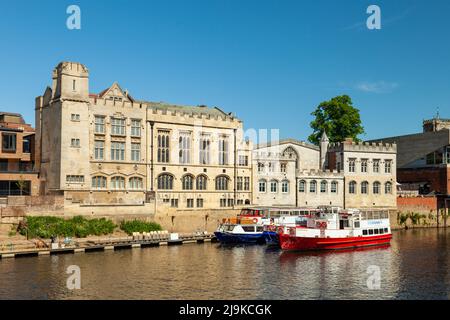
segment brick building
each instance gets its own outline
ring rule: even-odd
[[[30,125],[25,122],[20,114],[4,112],[0,112],[0,137],[1,141],[0,158],[0,197],[4,197],[14,195],[37,195],[39,191],[38,173],[35,169],[35,155],[34,151],[35,131]]]

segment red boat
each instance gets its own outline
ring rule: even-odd
[[[389,220],[389,213],[385,210],[379,210],[361,211],[352,209],[335,212],[318,212],[316,216],[308,218],[306,226],[299,226],[279,229],[279,238],[281,249],[289,251],[300,250],[326,250],[356,248],[371,246],[376,246],[389,244],[392,237]]]

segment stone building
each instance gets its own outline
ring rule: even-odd
[[[266,206],[315,207],[325,205],[359,208],[396,208],[396,146],[391,144],[354,143],[350,139],[340,143],[330,143],[325,133],[321,139],[319,147],[291,139],[283,140],[277,143],[258,146],[254,151],[253,158],[255,186],[253,192],[255,205]]]
[[[83,64],[71,62],[62,62],[53,70],[53,85],[46,89],[44,95],[36,98],[36,124],[41,185],[43,193],[64,195],[66,209],[84,214],[121,214],[129,212],[147,214],[161,213],[165,214],[182,212],[187,215],[191,211],[208,213],[212,209],[236,209],[251,203],[252,196],[251,143],[243,139],[243,123],[231,113],[227,113],[216,107],[196,106],[181,106],[164,103],[137,100],[116,83],[99,94],[89,92],[89,71]]]
[[[0,133],[1,137],[0,162],[0,197],[23,195],[39,195],[39,190],[38,172],[35,168],[35,131],[30,125],[25,122],[20,114],[4,112],[0,112]]]

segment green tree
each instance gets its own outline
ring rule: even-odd
[[[365,133],[360,118],[359,109],[353,106],[351,98],[347,95],[344,95],[335,97],[328,101],[321,102],[315,111],[311,113],[315,118],[310,124],[310,125],[314,132],[307,138],[312,143],[318,145],[323,132],[325,131],[328,137],[330,142],[341,142],[347,138],[351,138],[355,141],[359,141],[358,135]]]

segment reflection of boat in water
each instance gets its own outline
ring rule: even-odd
[[[389,244],[392,237],[390,227],[388,210],[373,210],[361,211],[354,209],[330,211],[325,210],[317,212],[315,216],[308,218],[306,226],[285,227],[279,233],[280,247],[284,250],[291,251],[300,250],[329,250],[354,248],[383,245]]]
[[[320,250],[314,251],[310,250],[300,252],[298,251],[282,251],[280,254],[280,263],[295,262],[298,258],[311,257],[316,257],[332,255],[345,254],[357,252],[373,251],[382,250],[386,250],[390,249],[390,244],[381,244],[376,246],[369,246],[353,248],[349,248],[337,250],[328,250],[318,251]]]

